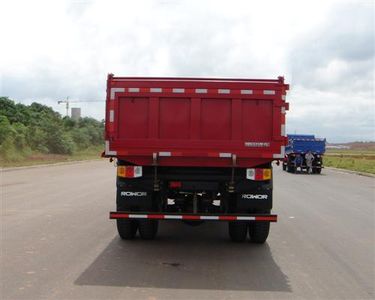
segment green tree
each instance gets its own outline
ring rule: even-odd
[[[9,137],[11,137],[17,133],[11,125],[6,115],[0,115],[0,144],[1,144]]]
[[[98,121],[92,118],[86,117],[76,121],[68,117],[62,118],[60,114],[54,111],[51,107],[35,102],[30,105],[19,104],[6,97],[0,97],[0,154],[7,159],[13,160],[23,156],[27,156],[33,151],[45,153],[70,154],[77,150],[83,150],[93,146],[104,144],[103,136],[104,130],[104,121]]]

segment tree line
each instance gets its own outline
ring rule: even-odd
[[[93,118],[85,117],[76,121],[68,117],[62,117],[59,113],[54,111],[51,107],[35,102],[30,105],[25,105],[20,103],[16,103],[12,100],[6,97],[0,97],[0,154],[2,159],[7,160],[15,160],[30,155],[35,152],[49,154],[65,154],[70,155],[77,151],[83,150],[93,146],[103,145],[104,121],[99,121]]]

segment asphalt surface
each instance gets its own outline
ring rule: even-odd
[[[277,166],[274,173],[274,212],[279,215],[279,222],[271,225],[271,234],[266,244],[258,246],[250,243],[238,244],[229,242],[226,223],[208,222],[195,228],[175,221],[161,222],[158,239],[154,241],[123,241],[118,238],[114,221],[108,220],[108,212],[115,209],[115,168],[105,160],[85,163],[1,172],[1,290],[0,299],[151,299],[303,299],[375,299],[374,284],[374,219],[375,179],[325,169],[322,175],[296,175],[283,172]]]

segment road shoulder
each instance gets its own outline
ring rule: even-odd
[[[60,166],[76,164],[79,164],[97,161],[104,160],[103,158],[98,158],[98,159],[78,160],[74,161],[62,162],[52,163],[44,164],[32,165],[28,166],[12,167],[0,168],[0,173],[3,172],[17,171],[21,170],[39,168],[51,167]]]
[[[375,178],[375,174],[368,173],[364,172],[355,171],[346,169],[343,169],[331,167],[325,167],[325,169],[333,170],[333,171],[345,173],[358,175],[363,176]]]

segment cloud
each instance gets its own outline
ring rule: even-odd
[[[374,83],[374,7],[371,1],[354,4],[350,2],[334,1],[307,2],[303,1],[265,1],[261,2],[241,1],[150,1],[23,1],[17,0],[0,3],[0,32],[3,44],[0,57],[0,93],[22,102],[40,101],[52,106],[64,115],[64,107],[56,105],[58,100],[68,97],[77,100],[99,100],[105,98],[106,76],[110,72],[120,76],[183,76],[269,78],[285,75],[292,88],[289,97],[291,109],[288,115],[288,129],[325,135],[331,140],[372,139]],[[91,115],[101,120],[104,116],[104,106],[99,103],[80,103],[84,115]],[[339,128],[346,128],[338,136]],[[337,118],[338,112],[346,118]],[[347,125],[348,119],[353,125]]]
[[[375,140],[375,122],[374,118],[375,114],[375,107],[371,100],[369,101],[367,94],[363,93],[338,94],[335,92],[323,91],[316,89],[307,89],[301,86],[295,86],[289,101],[293,107],[288,115],[287,131],[291,133],[314,133],[318,136],[325,137],[331,142],[346,142],[356,140]]]
[[[331,8],[328,18],[317,27],[296,38],[288,58],[288,65],[291,71],[292,78],[291,105],[292,109],[288,117],[288,130],[299,132],[309,131],[327,137],[330,141],[375,140],[375,133],[374,70],[375,70],[374,4],[370,2],[336,4]]]
[[[293,49],[290,53],[288,61],[291,68],[294,83],[309,88],[316,88],[322,90],[336,89],[347,90],[353,88],[371,90],[373,87],[375,50],[374,21],[374,4],[363,2],[361,3],[350,3],[338,4],[331,8],[330,17],[317,28],[312,31],[306,33],[301,37],[295,39]]]

